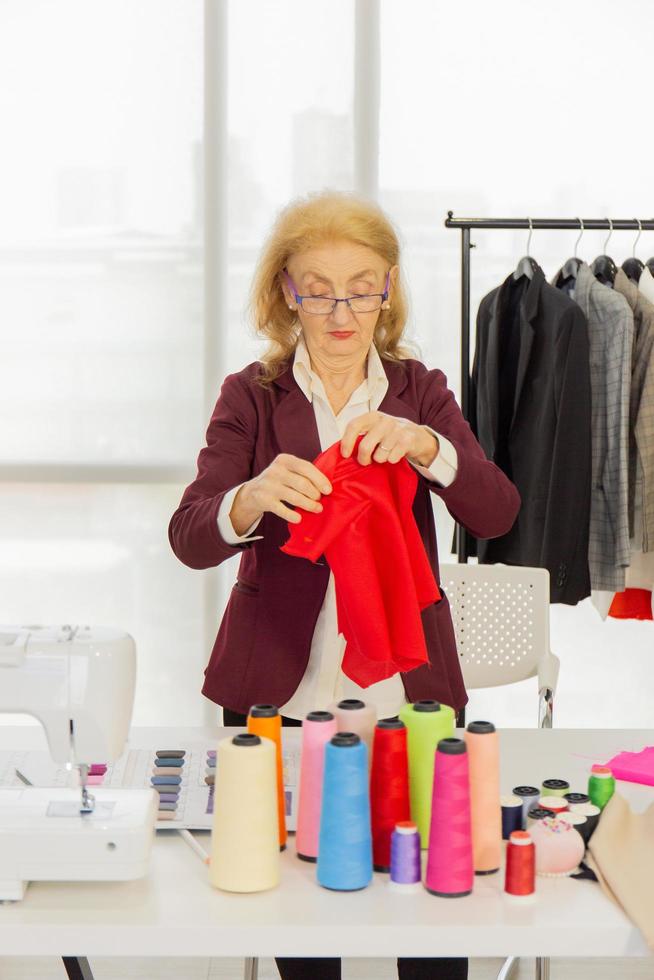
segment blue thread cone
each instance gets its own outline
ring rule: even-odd
[[[330,889],[347,891],[365,888],[372,880],[372,844],[368,776],[367,747],[356,734],[343,732],[334,736],[326,745],[317,870],[317,879],[320,885]]]

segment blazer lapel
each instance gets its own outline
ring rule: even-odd
[[[406,388],[407,382],[406,371],[401,364],[388,360],[382,359],[382,364],[389,383],[388,388],[377,410],[384,413],[400,418],[405,418],[415,422],[419,422],[418,413],[412,405],[398,396]]]
[[[482,396],[484,403],[478,416],[484,416],[489,419],[489,423],[492,445],[488,447],[488,455],[490,459],[494,458],[498,435],[499,375],[499,340],[501,297],[503,287],[500,287],[495,295],[491,310],[486,341],[487,353],[485,360],[485,367],[486,381],[482,389]]]
[[[533,344],[533,327],[530,321],[526,319],[523,312],[521,310],[520,323],[520,349],[516,377],[516,381],[513,410],[513,419],[514,421],[518,411],[518,408],[531,353],[531,349]]]
[[[297,384],[290,367],[273,382],[281,389],[279,402],[272,411],[272,426],[279,451],[312,461],[320,454],[321,448],[314,410],[312,405]]]
[[[377,410],[386,414],[405,419],[418,423],[419,419],[418,415],[413,406],[392,394],[389,387]]]
[[[541,270],[536,270],[520,304],[520,347],[516,378],[512,425],[516,417],[527,371],[529,364],[534,337],[534,328],[533,323],[538,311],[540,292],[544,284],[544,276]]]

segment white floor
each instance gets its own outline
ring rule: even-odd
[[[242,961],[234,959],[141,959],[98,958],[90,961],[95,980],[241,980],[243,973]],[[552,959],[551,980],[654,980],[654,957],[646,960],[634,959],[591,960],[563,959]],[[0,980],[67,980],[61,961],[54,958],[0,958]],[[351,959],[344,962],[343,980],[391,980],[397,976],[394,961],[369,959],[361,960]],[[495,980],[502,961],[498,959],[480,959],[471,961],[468,980]],[[266,959],[259,962],[259,980],[279,980],[273,960]],[[515,980],[534,980],[534,960],[524,959]]]

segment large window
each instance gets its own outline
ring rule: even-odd
[[[5,136],[0,191],[0,340],[2,347],[0,474],[0,622],[105,622],[130,630],[140,655],[135,721],[193,723],[201,720],[199,689],[204,656],[201,582],[172,557],[166,537],[166,524],[192,468],[205,423],[202,381],[202,6],[199,0],[149,0],[100,4],[16,0],[2,4],[0,35],[0,99]]]

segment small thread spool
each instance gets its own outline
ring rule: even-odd
[[[515,899],[519,899],[522,901],[531,899],[535,893],[535,847],[530,834],[520,830],[512,832],[508,841],[506,854],[505,893]]]
[[[429,839],[434,772],[435,751],[439,741],[454,734],[455,715],[452,708],[430,699],[424,699],[404,706],[398,714],[406,726],[409,770],[409,782],[411,817],[416,824],[421,838],[421,848],[426,849]]]
[[[539,807],[532,807],[528,813],[527,824],[527,830],[529,830],[534,823],[544,819],[554,817],[554,811]]]
[[[564,795],[564,796],[569,808],[576,804],[590,803],[590,798],[586,793],[570,792]]]
[[[431,894],[448,897],[462,897],[472,892],[474,874],[473,863],[468,758],[465,741],[455,738],[446,738],[439,741],[435,755],[434,769],[433,796],[425,886]]]
[[[467,726],[464,736],[468,753],[474,870],[478,876],[498,872],[501,861],[501,842],[503,835],[503,815],[500,805],[499,736],[492,722],[474,721]]]
[[[259,704],[251,707],[247,720],[247,726],[248,732],[270,740],[274,742],[276,750],[278,808],[279,844],[280,850],[285,850],[287,838],[285,807],[285,794],[283,780],[282,735],[281,719],[277,707],[267,704]]]
[[[269,889],[278,885],[280,870],[275,747],[270,740],[251,734],[241,734],[219,741],[217,748],[217,768],[213,809],[209,879],[213,887],[232,892],[255,892]]]
[[[370,797],[374,871],[389,872],[391,867],[391,836],[396,825],[410,820],[409,788],[406,727],[399,718],[388,718],[378,722],[374,731],[373,754],[370,787]]]
[[[571,812],[581,814],[586,817],[586,824],[581,834],[587,844],[598,824],[601,813],[600,809],[597,805],[590,803],[586,804],[576,804],[571,807]]]
[[[597,765],[592,765],[591,772],[588,783],[588,794],[592,803],[603,810],[606,805],[615,791],[615,780],[609,767]]]
[[[332,713],[325,711],[315,711],[308,714],[302,724],[302,743],[296,841],[297,854],[301,859],[312,862],[317,861],[323,780],[325,747],[327,743],[337,732],[337,723]]]
[[[341,732],[332,737],[325,747],[324,775],[317,868],[317,880],[323,887],[339,891],[359,890],[367,886],[372,878],[372,848],[368,778],[367,746],[356,733]]]
[[[523,803],[522,818],[522,830],[526,829],[529,810],[537,804],[541,794],[537,787],[525,785],[520,785],[513,788],[512,794],[521,798]]]
[[[517,795],[508,794],[504,795],[500,798],[501,812],[501,835],[504,840],[509,840],[513,832],[522,831],[523,800]]]
[[[542,785],[541,796],[549,797],[550,796],[558,796],[562,797],[570,790],[570,786],[567,781],[560,779],[548,779],[543,781]]]
[[[558,815],[557,819],[564,821],[575,828],[578,832],[586,844],[587,819],[585,815],[568,810]]]
[[[420,889],[421,879],[421,858],[420,839],[416,825],[411,821],[398,822],[391,835],[390,879],[389,884],[395,891],[404,892],[414,892]]]
[[[366,745],[368,752],[368,765],[371,767],[374,730],[377,716],[375,705],[366,703],[358,699],[344,699],[330,706],[328,710],[335,716],[337,723],[338,732],[355,732]]]
[[[538,807],[551,810],[555,815],[568,809],[568,804],[565,798],[561,796],[541,796],[539,800]]]

